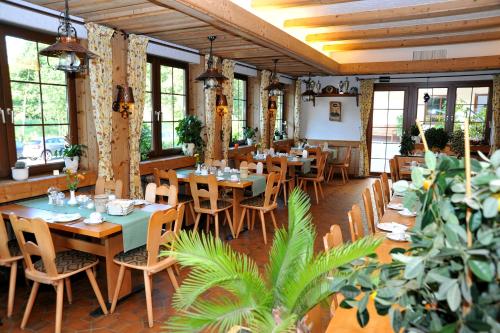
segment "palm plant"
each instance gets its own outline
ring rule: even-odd
[[[191,268],[190,273],[173,297],[173,305],[177,311],[177,315],[171,317],[166,326],[167,332],[225,332],[236,326],[246,326],[253,332],[308,332],[304,317],[309,310],[332,294],[332,276],[339,274],[335,269],[356,259],[372,254],[381,242],[371,236],[353,243],[344,245],[325,253],[314,254],[313,246],[316,235],[312,222],[309,197],[303,192],[297,189],[291,195],[289,201],[289,218],[288,229],[282,228],[276,231],[264,277],[260,274],[256,263],[246,255],[236,252],[225,242],[208,235],[182,231],[174,249],[161,254],[173,255],[182,266]],[[219,294],[215,297],[209,293],[215,290]]]

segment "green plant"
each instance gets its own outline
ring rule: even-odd
[[[149,158],[149,153],[151,152],[152,148],[152,132],[150,126],[143,124],[142,126],[139,144],[140,155],[141,161],[146,160]]]
[[[447,143],[448,143],[448,133],[442,128],[431,127],[425,131],[425,136],[429,149],[431,149],[435,148],[440,149],[440,150],[445,148]]]
[[[55,156],[59,156],[66,157],[72,159],[75,157],[81,157],[84,153],[84,152],[87,147],[86,145],[80,144],[69,144],[71,145],[66,145],[66,147],[57,151],[55,151]]]
[[[258,128],[256,126],[255,128],[249,127],[243,127],[243,135],[245,139],[253,139],[256,137],[256,133],[258,130]]]
[[[192,115],[189,115],[184,118],[180,120],[178,126],[176,127],[176,131],[178,138],[178,144],[182,144],[193,143],[198,150],[203,146],[203,141],[201,137],[201,133],[203,126],[202,122],[197,117]]]
[[[407,208],[418,211],[415,225],[411,231],[411,243],[408,250],[398,249],[393,250],[391,263],[381,265],[374,260],[355,270],[346,268],[349,278],[337,279],[336,288],[346,297],[340,306],[357,308],[358,321],[364,326],[369,320],[366,304],[370,295],[374,298],[376,311],[381,315],[390,314],[394,332],[499,332],[500,300],[499,273],[500,233],[499,215],[500,201],[500,151],[496,151],[489,160],[483,156],[483,161],[472,160],[471,195],[466,194],[467,185],[463,159],[444,156],[439,159],[430,151],[425,154],[426,168],[417,167],[412,170],[412,185],[402,181],[395,183],[394,187],[396,192],[406,192],[404,203]]]
[[[464,135],[464,131],[460,129],[453,132],[450,139],[450,147],[452,151],[456,154],[458,158],[463,157],[465,152]]]
[[[14,164],[14,169],[25,169],[26,167],[26,163],[23,161],[16,161],[15,166]]]
[[[276,137],[281,137],[281,132],[279,130],[275,130],[274,135]]]
[[[410,131],[410,135],[413,136],[419,136],[420,134],[417,124],[416,126],[415,124],[411,126]]]
[[[181,265],[190,268],[190,273],[175,294],[173,300],[173,305],[177,310],[177,315],[171,317],[165,326],[169,332],[227,332],[231,327],[239,325],[249,327],[253,333],[268,332],[291,332],[304,325],[303,319],[307,311],[332,294],[330,277],[336,274],[335,268],[359,258],[373,253],[381,241],[370,237],[338,247],[326,253],[314,254],[315,231],[312,222],[309,197],[303,191],[295,190],[290,197],[288,230],[283,228],[276,230],[268,264],[265,270],[265,278],[260,275],[258,265],[246,255],[236,252],[226,243],[209,235],[182,231],[174,249],[162,254],[173,255]],[[207,296],[216,290],[220,296],[216,298]]]
[[[410,134],[406,133],[401,136],[400,151],[401,155],[406,156],[410,155],[413,151],[415,147],[415,143]]]

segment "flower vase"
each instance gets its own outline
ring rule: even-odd
[[[67,203],[69,204],[67,205],[76,205],[77,203],[77,202],[75,194],[75,190],[70,190],[70,198]]]

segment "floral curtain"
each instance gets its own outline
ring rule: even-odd
[[[260,137],[262,148],[269,148],[270,137],[268,133],[269,125],[268,99],[268,91],[263,89],[269,85],[270,81],[271,72],[267,70],[263,70],[261,73],[260,92],[261,101],[260,116],[260,127],[261,139]]]
[[[295,90],[294,117],[294,127],[293,138],[295,143],[297,143],[300,138],[300,121],[301,101],[302,103],[301,96],[301,81],[300,79],[295,81]]]
[[[85,26],[88,32],[88,47],[90,51],[96,53],[98,57],[90,60],[89,69],[89,73],[91,93],[92,107],[94,115],[99,158],[98,167],[98,176],[109,180],[113,180],[113,172],[111,160],[112,122],[112,111],[111,113],[113,87],[112,86],[112,52],[111,41],[114,31],[113,29],[93,23],[87,23]]]
[[[367,139],[366,135],[367,127],[372,110],[374,83],[373,78],[368,80],[362,80],[360,84],[360,114],[361,122],[360,145],[360,155],[359,176],[369,176],[369,160],[367,144]]]
[[[222,74],[229,79],[223,83],[222,93],[227,97],[228,108],[228,112],[224,116],[222,121],[223,141],[223,159],[227,161],[228,157],[229,146],[231,139],[232,120],[233,104],[233,83],[234,75],[235,61],[227,59],[222,60]]]
[[[145,96],[146,76],[147,56],[146,49],[147,51],[148,38],[143,36],[139,36],[131,34],[128,39],[128,52],[127,65],[128,85],[133,88],[134,104],[134,109],[129,118],[129,137],[130,159],[130,198],[135,199],[143,198],[140,174],[140,151],[139,144],[141,133],[143,118]]]
[[[268,110],[269,138],[269,148],[271,148],[274,140],[274,133],[276,125],[276,123],[277,111],[271,112]],[[275,96],[271,96],[273,97],[268,97],[268,100],[272,100],[271,99],[277,102],[277,97]]]
[[[493,90],[492,99],[493,121],[493,129],[494,133],[493,136],[492,149],[496,149],[500,148],[500,74],[496,74],[493,79]]]
[[[215,110],[216,98],[216,89],[204,89],[205,99],[205,121],[207,140],[205,152],[205,160],[211,159],[215,159],[214,152],[214,145],[216,136],[215,129],[216,114]],[[207,62],[209,57],[207,54],[205,57],[205,70],[208,66]],[[213,56],[214,63],[217,63],[218,57]]]

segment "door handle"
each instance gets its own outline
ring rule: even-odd
[[[5,111],[7,115],[7,119],[6,117],[4,123],[6,123],[7,122],[9,118],[8,118],[9,116],[11,120],[11,124],[13,122],[12,119],[12,110],[9,108],[8,107]]]
[[[2,119],[2,123],[4,124],[6,123],[5,118],[5,114],[3,108],[0,108],[1,117]]]
[[[163,112],[159,111],[155,111],[156,117],[157,117],[157,121],[160,122],[161,120],[161,113]]]

